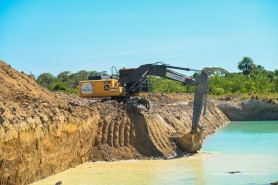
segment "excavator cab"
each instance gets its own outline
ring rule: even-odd
[[[141,83],[137,84],[136,88],[133,88],[131,94],[140,93],[150,92],[149,91],[150,88],[148,78],[144,78]],[[136,68],[124,68],[119,70],[119,75],[120,79],[124,79],[127,76],[131,74],[136,73]],[[128,89],[134,85],[135,83],[133,82],[129,82],[131,83],[126,83],[122,85],[125,86],[126,89]]]

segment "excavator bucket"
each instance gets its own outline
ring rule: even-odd
[[[188,133],[184,135],[178,139],[177,144],[181,149],[187,152],[192,153],[197,151],[201,149],[202,145],[202,139],[199,134]]]

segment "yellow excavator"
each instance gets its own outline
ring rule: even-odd
[[[137,68],[124,68],[119,70],[119,74],[115,78],[112,71],[112,76],[94,76],[88,77],[88,80],[82,81],[79,84],[79,96],[86,98],[109,98],[120,101],[131,102],[137,106],[142,106],[147,109],[151,108],[149,102],[145,99],[137,95],[140,93],[149,92],[149,85],[147,76],[152,75],[161,77],[177,81],[185,85],[195,85],[196,89],[194,97],[194,102],[192,124],[191,131],[178,139],[176,144],[185,151],[192,153],[198,151],[202,146],[202,134],[204,127],[199,123],[202,112],[205,116],[208,90],[208,82],[209,78],[207,72],[204,70],[196,70],[188,68],[172,66],[161,63],[156,63],[152,64],[148,64],[142,65]],[[172,70],[196,71],[201,73],[200,74],[197,79],[194,79]]]

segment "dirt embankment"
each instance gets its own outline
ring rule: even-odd
[[[150,94],[146,97],[152,102],[152,109],[148,111],[133,108],[126,104],[110,101],[102,103],[96,100],[87,100],[60,93],[55,94],[38,86],[32,77],[16,71],[0,60],[0,180],[0,184],[27,184],[59,172],[89,160],[111,160],[153,157],[169,157],[181,154],[183,152],[177,148],[172,138],[190,130],[193,104],[191,95],[178,94],[174,95]],[[205,134],[210,134],[229,120],[214,104],[209,103],[206,117],[201,120],[206,126]]]
[[[276,103],[272,103],[265,101],[253,99],[249,99],[241,102],[236,103],[228,101],[226,102],[222,102],[218,104],[218,108],[232,121],[251,121],[272,120],[278,120],[278,104]]]

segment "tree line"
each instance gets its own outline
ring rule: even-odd
[[[231,73],[224,69],[219,67],[205,68],[206,72],[210,74],[209,89],[210,94],[215,95],[227,95],[241,93],[278,93],[278,70],[271,71],[267,70],[261,65],[256,65],[253,60],[249,57],[244,57],[238,64],[238,68],[241,72],[235,72]],[[56,76],[49,73],[44,73],[38,76],[37,83],[47,88],[52,91],[61,91],[69,93],[77,94],[78,90],[79,81],[86,80],[89,76],[102,75],[108,75],[106,71],[99,72],[95,71],[90,71],[82,70],[75,73],[71,73],[70,71],[66,71],[62,72]],[[185,86],[177,82],[167,79],[161,78],[154,76],[149,76],[150,90],[155,93],[157,92],[170,93],[193,93],[195,87],[187,85]],[[199,74],[194,72],[193,78],[197,78]]]
[[[85,80],[90,76],[104,75],[108,75],[106,71],[99,72],[95,71],[79,70],[81,71],[75,72],[77,73],[72,73],[69,71],[64,71],[55,76],[50,73],[44,73],[38,76],[36,80],[37,83],[42,86],[52,91],[60,91],[75,94],[77,94],[78,90],[79,82],[83,80]]]

